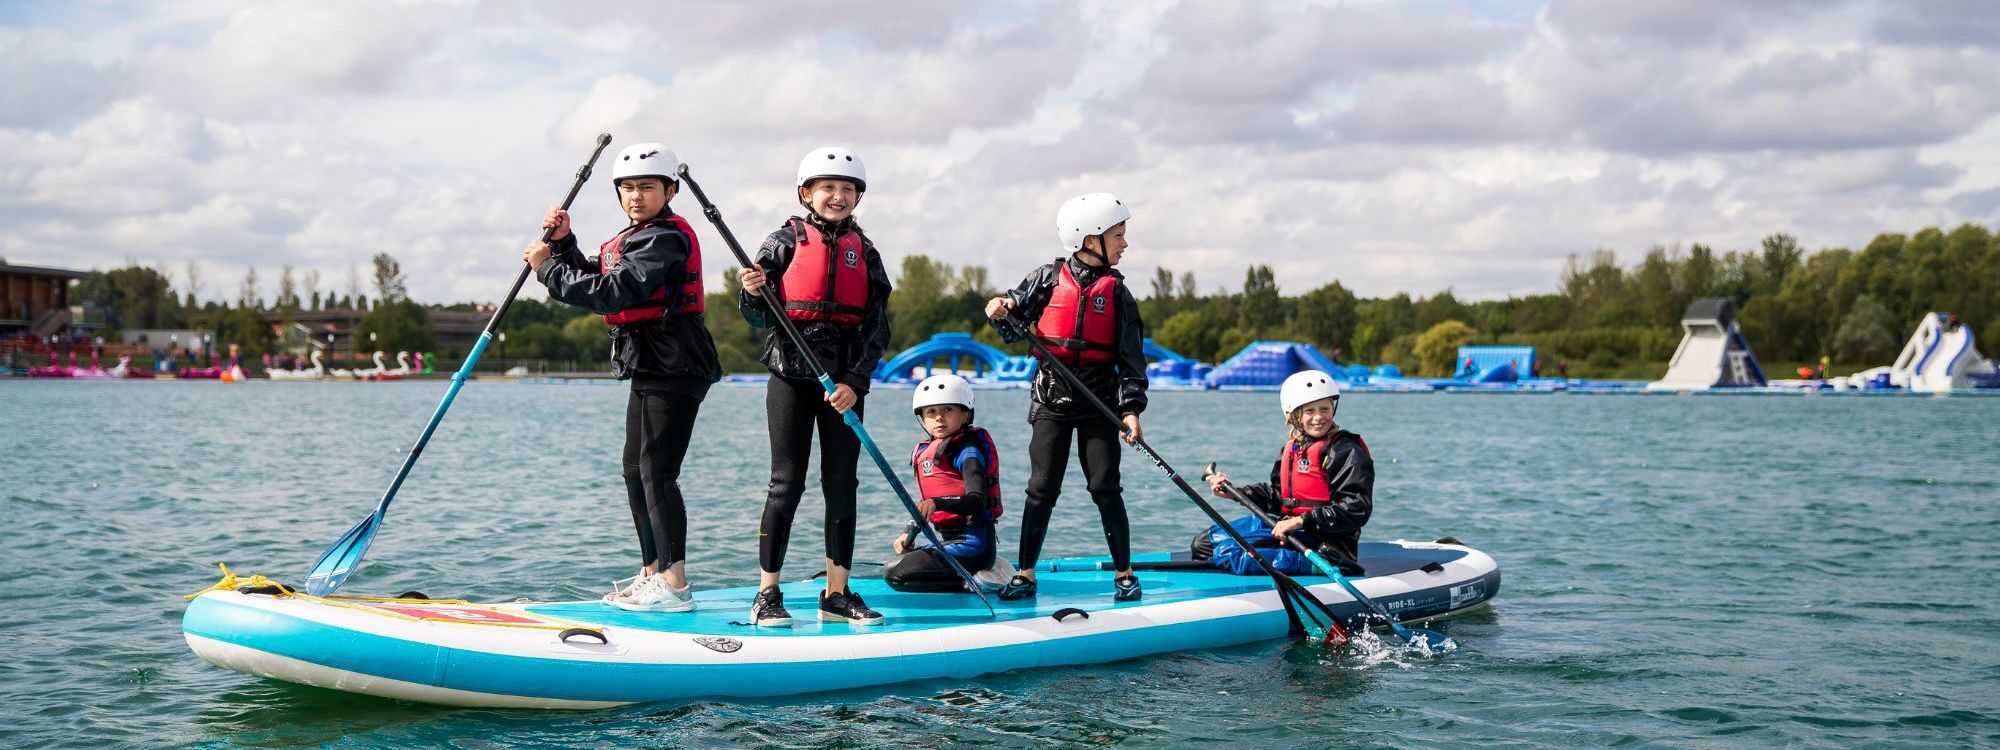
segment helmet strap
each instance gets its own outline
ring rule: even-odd
[[[1073,255],[1081,259],[1085,256],[1090,256],[1096,259],[1094,263],[1086,261],[1086,265],[1102,267],[1108,267],[1109,263],[1105,256],[1098,250],[1090,248],[1087,236]],[[1102,244],[1102,235],[1096,235]]]

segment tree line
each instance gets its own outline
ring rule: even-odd
[[[435,334],[426,316],[427,307],[410,299],[401,265],[385,252],[372,258],[374,299],[363,293],[358,269],[350,268],[346,294],[320,289],[320,273],[314,268],[298,273],[289,265],[281,269],[272,298],[266,301],[256,267],[248,269],[233,299],[197,300],[203,272],[199,262],[187,261],[179,288],[169,269],[133,263],[78,281],[71,299],[104,308],[108,327],[99,335],[114,341],[126,330],[185,329],[198,325],[213,330],[220,345],[237,344],[248,358],[279,351],[279,335],[268,318],[276,318],[279,330],[289,329],[301,313],[337,310],[366,312],[354,333],[361,342],[373,334],[376,347],[389,351],[427,351],[435,348]]]
[[[1660,370],[1680,340],[1679,318],[1691,301],[1708,296],[1734,299],[1746,338],[1764,362],[1810,362],[1824,356],[1856,368],[1888,363],[1923,313],[1952,312],[1974,327],[1985,353],[2000,352],[2000,238],[1984,226],[1879,234],[1860,250],[1829,248],[1808,253],[1790,234],[1772,234],[1753,249],[1718,251],[1706,245],[1651,248],[1628,268],[1611,249],[1569,256],[1553,292],[1479,301],[1460,300],[1450,288],[1427,296],[1360,297],[1337,280],[1287,295],[1267,265],[1249,265],[1239,290],[1202,293],[1195,274],[1157,267],[1150,279],[1128,278],[1152,337],[1162,346],[1202,361],[1219,362],[1256,339],[1309,342],[1344,363],[1391,364],[1418,375],[1449,375],[1457,346],[1470,343],[1534,345],[1546,367],[1565,360],[1573,377]],[[434,342],[420,304],[409,301],[397,263],[384,253],[374,258],[374,307],[351,270],[348,294],[320,294],[317,271],[307,271],[302,285],[284,268],[273,307],[263,306],[254,269],[246,276],[235,305],[194,301],[198,268],[188,264],[189,287],[177,293],[166,273],[136,264],[79,283],[78,295],[113,309],[115,327],[178,328],[197,314],[208,316],[222,337],[258,354],[272,346],[265,310],[369,309],[362,331],[375,331],[382,349],[429,349]],[[985,269],[914,255],[902,259],[890,304],[893,353],[941,332],[968,331],[984,342],[1002,346],[981,313],[984,300],[1000,292]],[[568,305],[520,299],[500,329],[509,335],[500,356],[570,362],[595,370],[609,354],[602,318]],[[751,328],[735,310],[739,286],[733,273],[706,299],[708,324],[727,372],[757,372],[766,331]],[[479,309],[468,303],[433,309]]]

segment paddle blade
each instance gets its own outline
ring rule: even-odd
[[[338,589],[361,561],[379,528],[382,515],[379,511],[371,514],[351,528],[325,551],[313,565],[305,579],[305,591],[314,596],[326,596]]]

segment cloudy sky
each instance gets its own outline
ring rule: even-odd
[[[622,144],[659,139],[679,151],[745,242],[754,243],[795,208],[790,180],[803,152],[822,144],[850,145],[866,160],[872,180],[859,215],[892,265],[912,252],[988,268],[1004,282],[1058,253],[1052,214],[1069,195],[1113,191],[1135,208],[1125,271],[1143,284],[1157,265],[1196,273],[1204,290],[1239,287],[1246,263],[1270,263],[1289,293],[1337,279],[1365,295],[1452,289],[1474,299],[1553,289],[1566,255],[1611,247],[1628,263],[1653,244],[1749,248],[1768,232],[1791,231],[1810,247],[1861,246],[1876,232],[2000,219],[2000,4],[1984,0],[1905,2],[1678,0],[1674,2],[952,2],[782,3],[482,2],[84,2],[0,4],[0,256],[17,263],[105,269],[132,261],[163,265],[183,284],[188,260],[199,261],[203,297],[233,297],[247,267],[257,267],[268,300],[280,266],[319,269],[322,289],[338,289],[378,251],[400,259],[419,301],[495,300],[517,271],[516,257],[601,130]],[[579,233],[592,244],[624,226],[601,175],[577,200]],[[715,276],[727,257],[718,234],[696,218]],[[675,206],[698,217],[690,195]]]

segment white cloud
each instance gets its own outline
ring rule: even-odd
[[[1766,233],[1790,230],[1811,246],[1863,244],[1876,232],[1991,219],[2000,185],[2000,92],[1989,83],[2000,57],[1992,4],[1838,2],[1573,3],[1559,0],[1527,16],[1494,17],[1383,3],[1050,2],[994,6],[925,2],[831,5],[365,1],[56,6],[28,10],[0,32],[0,74],[17,83],[0,107],[0,252],[13,261],[79,267],[201,261],[207,295],[232,294],[246,268],[312,267],[332,289],[377,251],[398,257],[423,301],[493,300],[512,279],[518,254],[598,133],[670,143],[690,163],[743,242],[754,243],[795,209],[789,182],[800,153],[827,142],[855,147],[874,178],[860,216],[893,265],[910,253],[988,266],[1003,284],[1058,252],[1049,221],[1061,200],[1084,191],[1116,191],[1135,207],[1128,275],[1142,287],[1157,265],[1196,273],[1204,290],[1240,285],[1246,263],[1272,264],[1286,290],[1303,291],[1337,278],[1366,295],[1454,288],[1466,298],[1551,290],[1566,254],[1613,247],[1632,260],[1654,243],[1748,248]],[[586,244],[623,225],[601,179],[580,194],[574,213]],[[694,218],[718,278],[726,266],[720,236]],[[675,208],[697,214],[690,194]]]

